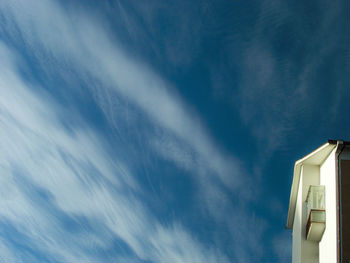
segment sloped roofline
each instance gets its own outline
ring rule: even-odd
[[[297,196],[300,180],[301,166],[304,164],[321,165],[324,161],[329,155],[337,146],[338,140],[327,140],[329,141],[312,152],[301,159],[295,162],[293,180],[291,189],[289,206],[288,213],[286,229],[290,229],[293,227],[295,211],[296,207]]]

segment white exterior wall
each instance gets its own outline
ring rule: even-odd
[[[318,243],[316,242],[306,240],[306,226],[308,217],[307,212],[306,200],[310,185],[320,185],[320,171],[319,166],[311,165],[303,165],[302,174],[302,181],[301,179],[303,189],[302,198],[302,230],[301,235],[302,241],[301,243],[302,247],[301,251],[302,263],[319,263],[319,250]]]
[[[326,160],[321,164],[320,169],[320,184],[325,186],[325,200],[326,222],[326,227],[322,239],[319,243],[319,249],[320,263],[324,263],[337,262],[337,222],[336,191],[336,171],[335,148]]]
[[[301,192],[303,188],[299,187],[297,196],[297,200],[294,218],[294,221],[292,235],[293,235],[292,242],[292,263],[301,263],[301,226],[302,208],[302,204],[301,206],[302,200],[302,196]],[[301,180],[302,182],[302,177]]]
[[[293,228],[293,246],[292,263],[319,263],[319,250],[318,243],[306,240],[306,235],[307,211],[306,202],[305,202],[310,185],[316,185],[320,184],[320,171],[319,166],[313,165],[303,165],[301,169],[301,173],[296,206]]]

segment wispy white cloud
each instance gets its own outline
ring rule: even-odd
[[[324,121],[328,122],[340,106],[336,95],[342,92],[334,92],[334,89],[341,90],[337,86],[338,81],[347,77],[347,70],[343,70],[343,66],[339,66],[339,70],[336,75],[325,68],[334,62],[338,65],[345,63],[343,44],[344,40],[342,34],[328,34],[335,31],[342,27],[341,17],[346,17],[339,1],[325,9],[319,5],[314,5],[315,11],[310,18],[307,5],[297,5],[283,1],[275,1],[267,0],[257,2],[253,6],[256,15],[247,24],[247,28],[243,34],[238,34],[234,30],[226,37],[227,41],[222,46],[223,51],[218,54],[222,58],[218,66],[212,68],[212,77],[215,82],[212,86],[219,86],[220,82],[235,84],[236,89],[232,92],[232,96],[227,96],[228,91],[222,91],[225,100],[229,97],[233,106],[239,113],[247,131],[250,131],[259,147],[259,168],[263,166],[277,150],[284,149],[301,137],[306,137],[305,131],[311,129],[313,125],[320,125],[321,129],[328,130],[327,126],[319,123]],[[221,68],[229,67],[238,79],[231,79],[231,75],[222,79]],[[324,94],[329,94],[327,103],[324,102]],[[332,87],[325,85],[326,81],[330,81]]]
[[[7,262],[12,263],[16,262],[16,259],[14,254],[6,245],[6,241],[4,239],[0,239],[0,260],[4,262]]]
[[[20,28],[24,40],[31,50],[38,52],[39,61],[46,64],[42,67],[50,69],[50,64],[47,63],[47,57],[55,59],[55,63],[67,63],[75,69],[82,79],[88,83],[91,79],[96,79],[104,85],[95,89],[91,87],[102,109],[113,107],[113,102],[108,101],[108,97],[100,95],[106,92],[116,92],[128,99],[149,115],[151,121],[167,130],[192,147],[201,157],[205,159],[210,169],[214,170],[218,178],[231,187],[239,186],[242,179],[239,175],[239,169],[238,160],[234,160],[234,157],[228,158],[214,143],[203,127],[199,117],[196,113],[183,103],[169,83],[159,77],[145,64],[127,55],[109,35],[109,31],[101,30],[104,26],[98,20],[74,13],[67,17],[63,10],[53,2],[44,0],[29,4],[25,1],[13,1],[9,3],[3,3],[3,13],[10,25],[6,29],[18,39],[18,32],[12,28]],[[108,110],[107,114],[109,119],[113,119],[115,114]],[[38,48],[45,50],[45,57],[40,58],[44,53],[39,53]],[[32,13],[41,14],[33,17]]]
[[[199,54],[203,31],[205,31],[205,23],[203,18],[207,13],[209,4],[208,1],[196,1],[186,2],[172,1],[162,2],[158,1],[142,2],[125,2],[117,0],[118,4],[114,11],[120,14],[123,22],[123,28],[134,42],[141,42],[143,47],[147,47],[149,53],[154,54],[162,63],[167,68],[175,68],[183,70],[187,69],[196,59]],[[134,10],[135,13],[127,12],[127,8]],[[167,29],[164,28],[165,23]]]
[[[64,110],[47,94],[42,93],[25,83],[16,69],[17,64],[12,51],[1,43],[0,54],[0,89],[2,95],[0,99],[0,150],[0,165],[2,172],[0,190],[1,195],[0,206],[0,218],[3,225],[5,221],[27,240],[26,246],[37,249],[36,253],[45,255],[62,262],[87,262],[106,261],[88,253],[92,249],[108,249],[117,237],[127,244],[139,259],[157,262],[194,262],[226,262],[227,260],[217,252],[208,250],[182,228],[178,226],[164,226],[149,212],[133,193],[140,191],[132,175],[128,173],[118,160],[111,160],[101,147],[103,140],[82,123],[72,130],[67,130],[58,118],[65,114]],[[18,261],[23,255],[17,253],[16,247],[8,247],[2,235],[0,248],[5,262]],[[73,233],[64,225],[65,219],[81,226]],[[84,228],[79,220],[86,220],[89,224]],[[32,261],[36,260],[32,254]]]
[[[58,211],[73,218],[80,215],[101,226],[87,235],[91,243],[84,243],[83,247],[107,247],[115,235],[121,238],[140,259],[161,262],[222,262],[229,261],[217,251],[208,249],[197,241],[182,227],[172,222],[167,226],[161,225],[136,196],[141,190],[135,178],[121,161],[110,159],[103,149],[104,141],[81,120],[68,132],[58,119],[69,114],[39,87],[31,87],[19,76],[11,57],[12,52],[2,46],[2,53],[5,58],[1,65],[4,70],[0,80],[3,94],[1,98],[1,127],[4,131],[1,147],[3,156],[1,166],[8,175],[5,184],[14,189],[2,202],[2,216],[14,224],[19,225],[24,233],[30,233],[36,242],[45,244],[43,247],[69,262],[78,262],[83,255],[86,262],[93,261],[85,255],[82,249],[60,238],[65,235],[76,241],[77,237],[80,244],[86,238],[85,234],[71,235],[55,221],[55,216],[48,211],[40,211],[34,200],[29,200],[15,180],[13,169],[22,167],[25,172],[24,176],[34,186],[27,191],[33,191],[37,188],[47,191]],[[1,27],[1,32],[13,41],[18,43],[40,63],[41,71],[49,76],[55,74],[63,76],[68,72],[75,75],[85,83],[87,90],[81,92],[91,92],[110,123],[117,131],[121,112],[111,97],[122,98],[132,104],[148,117],[147,121],[166,133],[163,139],[153,135],[147,137],[154,151],[164,158],[174,162],[194,175],[201,190],[197,193],[200,206],[217,220],[230,227],[230,238],[240,240],[243,234],[237,235],[237,225],[232,226],[231,220],[235,219],[240,225],[241,233],[250,229],[250,225],[241,222],[257,222],[264,229],[264,223],[259,220],[251,219],[243,204],[232,209],[233,202],[229,200],[232,195],[245,199],[250,195],[250,183],[240,190],[243,185],[249,181],[238,158],[228,155],[219,147],[207,132],[197,113],[182,101],[170,83],[160,77],[145,64],[125,52],[99,19],[69,9],[64,11],[55,1],[43,0],[32,2],[17,0],[0,2],[0,13],[5,22]],[[260,240],[262,230],[245,236],[244,243],[236,242],[237,256],[245,253],[248,261],[250,251],[259,250],[259,244],[253,240]],[[90,171],[95,171],[99,176],[94,176]],[[245,246],[250,242],[257,246]],[[71,247],[76,249],[73,254]]]
[[[291,242],[291,233],[287,232],[277,235],[272,241],[272,244],[274,252],[278,259],[278,262],[282,262],[280,263],[286,262],[290,262],[291,257],[292,253]]]

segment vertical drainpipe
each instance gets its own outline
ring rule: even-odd
[[[340,164],[340,158],[339,158],[345,146],[343,141],[339,140],[337,141],[336,152],[336,193],[337,199],[336,203],[337,215],[337,249],[337,263],[341,263],[342,258],[341,257],[342,252],[341,249],[341,229],[342,223],[340,210],[341,198],[341,188],[340,181],[341,183]]]

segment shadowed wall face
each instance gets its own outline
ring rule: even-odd
[[[345,263],[350,262],[350,160],[341,160],[341,215],[342,221],[341,234],[342,240],[341,244],[342,258],[341,262]]]

